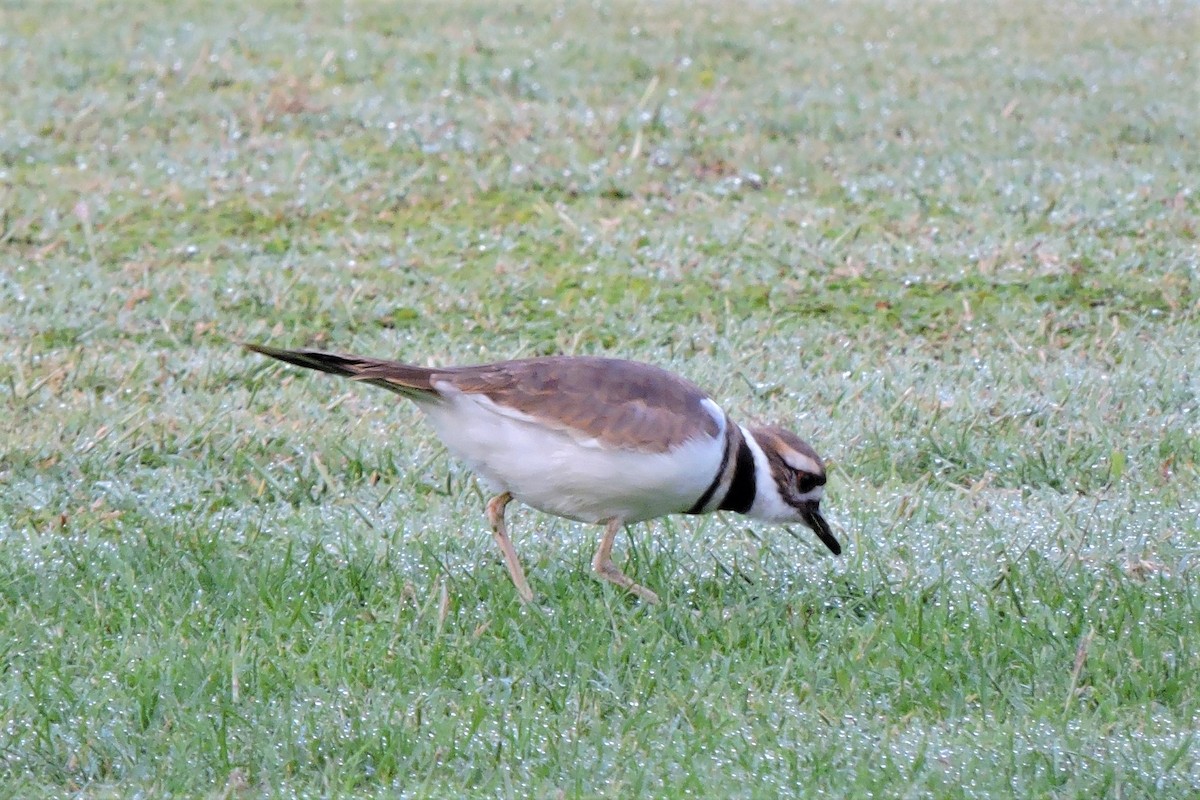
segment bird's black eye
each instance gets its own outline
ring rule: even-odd
[[[819,486],[823,486],[826,482],[826,476],[823,474],[817,474],[805,472],[796,472],[796,482],[797,490],[802,494],[807,493]]]

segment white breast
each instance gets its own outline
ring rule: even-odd
[[[439,437],[451,452],[467,464],[496,491],[508,491],[521,502],[545,512],[585,522],[598,523],[615,517],[632,523],[688,510],[709,486],[720,465],[724,446],[725,415],[713,405],[721,426],[717,436],[693,439],[666,453],[643,453],[609,448],[592,439],[551,430],[522,415],[506,410],[500,411],[484,396],[463,394],[446,385],[439,386],[444,402],[421,404]]]

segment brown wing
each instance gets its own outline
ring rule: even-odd
[[[464,393],[484,395],[496,403],[533,417],[550,427],[587,436],[605,445],[661,453],[696,437],[719,435],[719,424],[701,403],[707,396],[695,385],[669,372],[647,364],[616,359],[588,357],[545,357],[439,371],[431,377],[432,382],[447,381]]]
[[[437,385],[444,382],[465,393],[483,395],[499,405],[510,408],[555,429],[595,439],[603,445],[650,452],[663,452],[699,436],[715,437],[721,432],[717,421],[701,403],[707,396],[696,386],[670,372],[643,363],[607,358],[558,356],[509,361],[477,366],[434,369],[385,360],[305,350],[284,350],[247,343],[246,348],[292,364],[344,376],[386,388],[419,401],[431,399],[438,394]]]

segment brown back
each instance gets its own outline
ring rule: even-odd
[[[462,393],[484,395],[495,403],[531,417],[550,428],[595,439],[604,446],[648,452],[664,452],[700,436],[716,437],[720,431],[718,422],[701,403],[707,396],[692,383],[672,373],[644,363],[609,358],[557,356],[508,361],[469,367],[427,368],[401,362],[308,350],[287,350],[246,343],[248,349],[296,365],[340,375],[386,388],[420,402],[431,402],[440,396],[438,386],[446,382]]]
[[[409,389],[429,391],[444,381],[464,393],[484,395],[496,403],[530,416],[548,427],[593,438],[604,445],[648,452],[663,452],[699,436],[717,436],[720,425],[700,404],[707,396],[692,383],[660,368],[637,362],[609,358],[557,356],[500,362],[486,365],[429,370],[393,362],[376,362],[356,375],[359,379],[391,382]]]

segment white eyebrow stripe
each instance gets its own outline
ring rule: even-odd
[[[802,453],[790,450],[785,452],[781,452],[780,455],[784,462],[793,469],[802,472],[813,474],[822,474],[823,470],[813,459]]]

